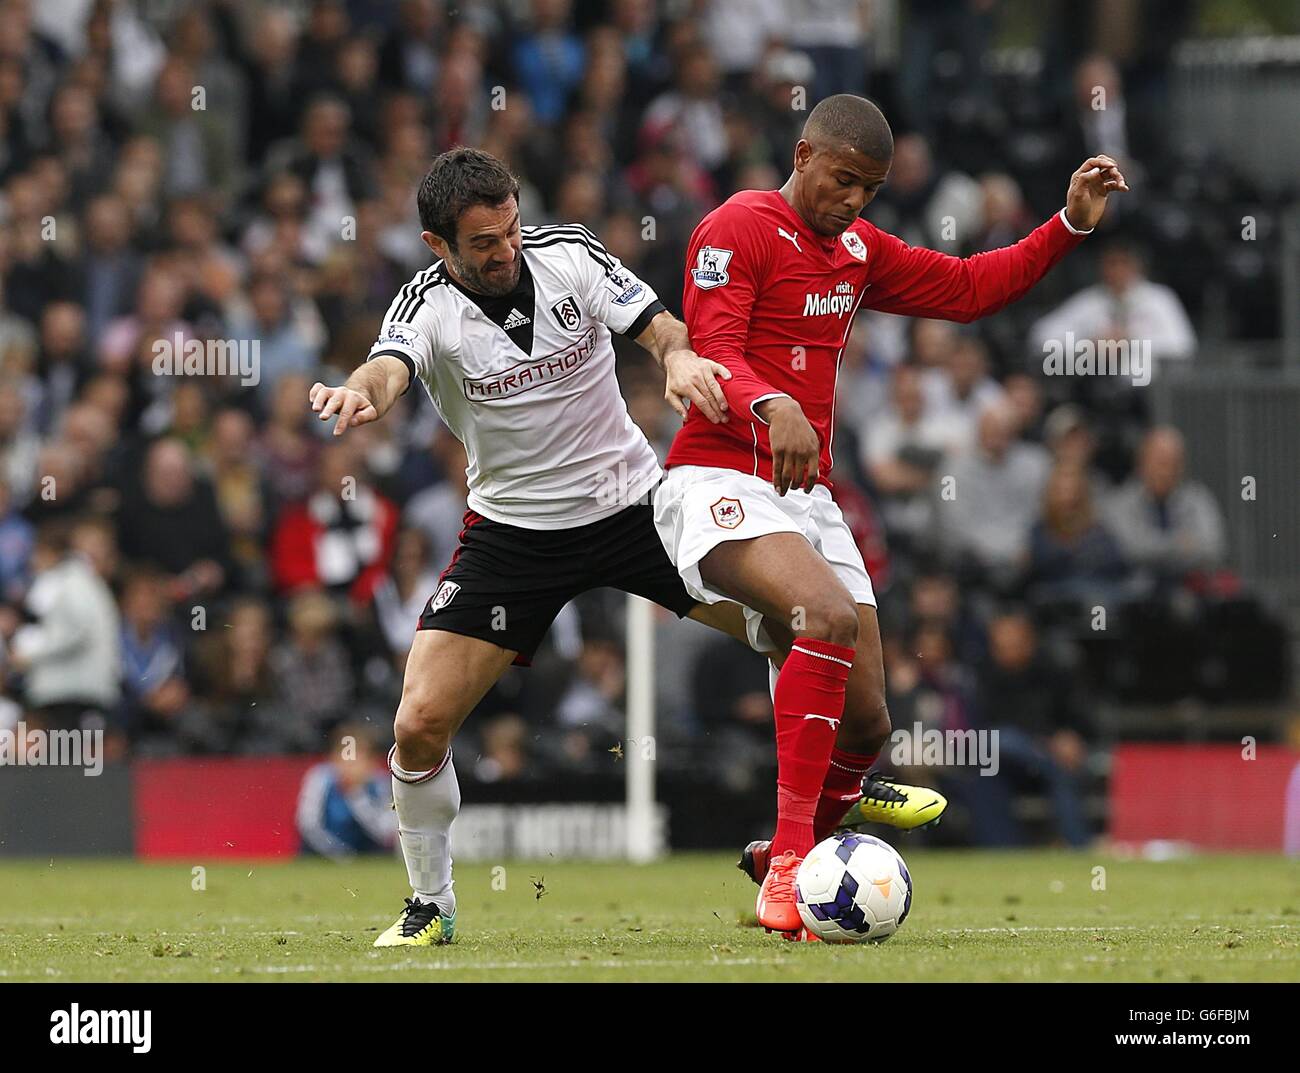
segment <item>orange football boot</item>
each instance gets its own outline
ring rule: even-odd
[[[771,860],[756,900],[756,915],[759,923],[769,931],[784,932],[797,932],[802,926],[802,921],[796,905],[795,881],[797,870],[803,859],[789,850],[780,856]]]

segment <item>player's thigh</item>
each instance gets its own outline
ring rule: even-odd
[[[401,700],[395,721],[395,733],[402,765],[410,770],[424,770],[422,763],[435,764],[465,719],[514,659],[517,653],[481,639],[435,628],[417,630],[407,659]]]
[[[697,603],[687,617],[727,634],[747,645],[752,644],[747,632],[747,624],[744,608],[730,600],[713,604]]]
[[[825,560],[801,534],[778,532],[749,539],[719,543],[700,561],[700,575],[708,586],[770,618],[787,625],[791,632],[851,646],[856,640],[858,621],[851,595]]]

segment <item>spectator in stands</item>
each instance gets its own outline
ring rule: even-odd
[[[230,319],[230,339],[256,345],[260,360],[258,390],[264,399],[271,399],[279,380],[292,373],[311,379],[316,374],[323,340],[323,329],[318,310],[309,302],[293,299],[284,280],[263,272],[250,281],[248,306],[235,312]]]
[[[266,164],[266,171],[270,176],[286,172],[298,178],[306,189],[309,208],[304,225],[314,241],[308,247],[314,251],[325,251],[341,233],[345,217],[354,216],[357,204],[373,196],[375,189],[370,152],[352,137],[350,112],[346,104],[336,96],[325,95],[315,98],[304,111],[300,135],[271,149]]]
[[[1022,191],[1014,178],[1002,171],[983,174],[978,180],[981,200],[978,228],[968,235],[963,245],[966,254],[990,251],[1013,244],[1030,232],[1038,223],[1025,201]]]
[[[230,580],[229,539],[209,480],[196,474],[194,463],[187,449],[178,440],[163,438],[150,446],[145,456],[142,477],[131,475],[125,488],[117,520],[122,552],[128,559],[150,564],[170,575],[172,597],[179,601],[205,598],[221,591]]]
[[[863,441],[862,466],[874,486],[885,525],[891,540],[900,550],[917,549],[927,544],[934,520],[934,505],[930,496],[937,468],[949,445],[948,429],[929,413],[920,371],[915,365],[903,364],[893,370],[891,408],[870,423]]]
[[[398,523],[397,507],[370,484],[352,441],[342,440],[330,444],[323,455],[316,489],[306,502],[288,507],[280,514],[271,537],[271,567],[275,587],[285,594],[318,587],[347,597],[360,608],[369,602],[391,556]]]
[[[980,187],[973,179],[956,169],[942,170],[936,167],[928,140],[918,132],[897,136],[889,183],[884,186],[872,206],[872,220],[910,243],[956,252],[974,233],[968,222],[979,219],[982,197]]]
[[[202,456],[207,475],[211,481],[219,514],[230,536],[230,554],[240,573],[246,579],[259,581],[265,577],[264,546],[269,523],[268,510],[269,490],[257,462],[254,421],[246,411],[231,407],[217,412],[202,448]]]
[[[451,433],[443,431],[435,437],[431,452],[442,479],[430,485],[410,498],[403,513],[404,523],[418,529],[426,539],[429,563],[440,571],[448,566],[456,550],[464,523],[468,485],[466,472],[468,461],[464,446]]]
[[[505,712],[486,721],[482,727],[480,753],[474,768],[475,778],[481,782],[502,782],[515,781],[530,774],[528,750],[529,729],[527,724],[517,713]]]
[[[119,701],[121,668],[118,609],[112,593],[87,562],[70,548],[68,524],[56,521],[42,526],[37,533],[31,559],[32,583],[26,595],[25,606],[34,621],[20,626],[17,614],[5,615],[0,626],[7,640],[10,665],[23,673],[25,699],[40,726],[58,729],[105,728],[108,717]]]
[[[109,322],[131,310],[144,263],[131,244],[132,225],[125,204],[121,198],[108,194],[95,197],[87,206],[85,221],[86,251],[80,263],[80,275],[83,282],[82,304],[86,314],[85,333],[87,339],[100,340]]]
[[[280,709],[272,719],[261,720],[261,730],[275,740],[280,748],[292,751],[308,751],[320,748],[328,733],[352,711],[355,685],[348,652],[339,636],[339,617],[336,603],[322,592],[303,592],[292,597],[288,609],[288,637],[272,651],[269,662],[280,701]]]
[[[1117,600],[1127,569],[1116,540],[1099,520],[1094,510],[1087,472],[1078,465],[1057,464],[1048,479],[1044,492],[1042,516],[1030,533],[1028,582],[1031,597],[1041,604],[1107,604]]]
[[[1132,341],[1149,345],[1152,359],[1156,362],[1191,358],[1197,345],[1195,333],[1179,298],[1172,289],[1147,278],[1143,258],[1131,244],[1117,241],[1107,247],[1101,258],[1099,283],[1080,291],[1062,305],[1038,321],[1031,329],[1031,342],[1036,354],[1043,355],[1049,342],[1056,342],[1069,349],[1071,342]]]
[[[224,117],[230,110],[222,108],[220,100],[207,101],[209,86],[198,79],[196,72],[180,57],[173,55],[165,62],[158,75],[150,111],[141,120],[140,131],[158,142],[163,151],[164,169],[161,192],[168,197],[181,197],[202,194],[220,199],[224,197],[233,178],[233,155],[228,124]]]
[[[41,383],[40,404],[35,426],[45,434],[58,426],[64,411],[90,376],[91,366],[86,347],[84,310],[72,301],[53,301],[43,311],[40,324],[39,374]]]
[[[13,502],[20,508],[26,505],[37,490],[38,469],[37,465],[42,449],[42,443],[35,430],[31,429],[27,420],[27,405],[22,393],[15,390],[0,391],[0,478],[8,489]]]
[[[593,769],[601,753],[615,746],[622,736],[624,724],[623,706],[626,677],[625,659],[621,647],[609,638],[586,637],[575,668],[575,674],[555,707],[555,719],[561,735],[559,743],[564,762],[578,769]]]
[[[311,411],[300,403],[310,388],[310,379],[295,375],[287,375],[279,380],[272,393],[268,414],[256,448],[259,465],[268,482],[272,498],[272,507],[276,510],[305,501],[314,489],[323,446],[313,424]]]
[[[36,468],[39,481],[27,503],[25,514],[35,524],[54,519],[72,519],[83,513],[88,507],[90,492],[87,480],[87,464],[66,440],[47,440],[38,455]]]
[[[1220,564],[1227,548],[1221,511],[1207,487],[1185,475],[1185,446],[1181,434],[1172,427],[1157,427],[1149,431],[1141,444],[1136,475],[1115,492],[1104,514],[1126,557],[1137,566],[1167,580],[1179,581],[1191,571],[1212,569]]]
[[[274,719],[281,711],[276,679],[269,658],[276,639],[269,605],[258,597],[238,597],[224,615],[213,614],[207,628],[197,632],[191,681],[196,704],[178,720],[175,745],[189,752],[216,753],[274,751],[278,743],[257,731],[257,720]]]
[[[757,98],[757,113],[762,136],[768,147],[768,162],[783,176],[789,171],[789,147],[797,142],[805,115],[792,107],[798,88],[807,86],[816,73],[812,62],[804,52],[777,46],[769,49],[754,74]]]
[[[34,530],[31,524],[14,505],[7,482],[0,477],[0,601],[19,601],[28,584],[28,566],[34,543]]]
[[[941,545],[954,564],[989,575],[995,585],[1011,583],[1019,573],[1033,523],[1037,519],[1048,468],[1046,453],[1042,448],[1015,441],[1015,415],[1006,405],[994,405],[984,410],[979,419],[977,445],[971,452],[944,459],[936,491],[936,509]]]
[[[190,703],[190,691],[185,677],[183,641],[172,619],[167,577],[157,571],[146,567],[130,570],[123,584],[121,603],[122,620],[121,643],[123,671],[122,722],[133,739],[152,735],[167,737],[171,735],[173,720]]]
[[[428,95],[434,85],[440,62],[440,34],[444,21],[444,7],[433,0],[401,0],[397,24],[384,37],[380,48],[378,68],[381,81],[395,89],[407,90],[422,96]]]
[[[710,763],[718,767],[724,782],[734,790],[743,791],[757,788],[774,762],[771,745],[774,728],[767,660],[749,649],[730,643],[728,638],[710,638],[698,647],[691,670],[692,704],[697,719],[710,742]]]
[[[406,654],[410,648],[421,613],[437,588],[441,566],[434,565],[429,559],[429,545],[424,533],[419,529],[407,527],[397,533],[391,564],[374,591],[372,609],[376,626],[393,665],[399,675],[404,667]]]
[[[74,521],[71,533],[71,545],[74,551],[84,557],[99,577],[112,587],[116,588],[121,566],[121,561],[116,532],[111,518],[104,516],[87,516]]]
[[[516,74],[530,100],[538,122],[549,126],[561,119],[566,98],[581,80],[585,61],[585,50],[582,42],[569,26],[571,0],[535,0],[530,9],[530,23],[515,39],[513,58]]]
[[[958,335],[954,339],[941,368],[928,370],[924,377],[923,385],[927,398],[927,414],[944,428],[948,449],[954,453],[962,452],[974,444],[979,416],[987,407],[1007,401],[1005,391],[989,373],[987,349],[980,340],[972,336]],[[1022,430],[1017,423],[1017,435]]]
[[[1042,786],[1049,798],[1058,835],[1071,847],[1086,847],[1091,837],[1083,808],[1080,780],[1085,771],[1087,751],[1077,680],[1055,666],[1041,653],[1033,620],[1021,610],[997,615],[989,624],[989,659],[980,672],[977,701],[981,729],[998,731],[998,774],[967,780],[981,843],[992,845],[1019,845],[1025,840],[1014,811],[1013,790],[1018,785]]]
[[[653,127],[671,127],[681,132],[685,148],[689,155],[707,170],[712,171],[722,163],[727,151],[727,140],[723,108],[718,95],[718,71],[710,51],[701,44],[687,49],[676,57],[676,75],[673,87],[649,104],[643,122]]]
[[[397,817],[391,806],[390,781],[380,762],[380,755],[369,729],[363,724],[344,724],[331,735],[327,759],[309,769],[303,779],[296,810],[296,822],[304,854],[314,854],[343,861],[357,854],[391,851],[397,840]]]
[[[835,93],[866,93],[868,84],[867,6],[862,4],[842,3],[837,0],[790,0],[786,6],[786,24],[782,27],[791,44],[806,53],[813,62],[816,72],[811,90],[813,99],[820,99]]]

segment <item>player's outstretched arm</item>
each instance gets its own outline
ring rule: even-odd
[[[692,350],[686,326],[666,310],[655,315],[642,333],[637,337],[637,342],[653,355],[666,375],[665,398],[684,421],[688,415],[688,407],[694,403],[712,423],[726,423],[728,404],[717,378],[731,379],[731,372],[721,364],[701,356]]]
[[[1115,162],[1107,156],[1089,157],[1071,177],[1065,208],[1016,244],[962,258],[905,244],[901,239],[872,228],[874,260],[868,260],[871,288],[864,300],[864,307],[894,314],[968,322],[995,313],[1024,295],[1101,221],[1109,194],[1130,189]]]
[[[320,420],[326,421],[336,414],[338,418],[333,431],[334,436],[341,435],[347,428],[376,421],[384,415],[407,387],[410,375],[404,362],[392,355],[382,354],[364,363],[350,375],[343,387],[329,387],[317,381],[310,390],[309,397],[313,411],[317,412]]]

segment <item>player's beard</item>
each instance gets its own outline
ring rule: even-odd
[[[518,285],[522,264],[522,255],[517,254],[513,262],[497,271],[482,271],[472,268],[457,256],[451,254],[448,259],[455,274],[462,284],[475,292],[490,296],[500,296],[510,293]]]

